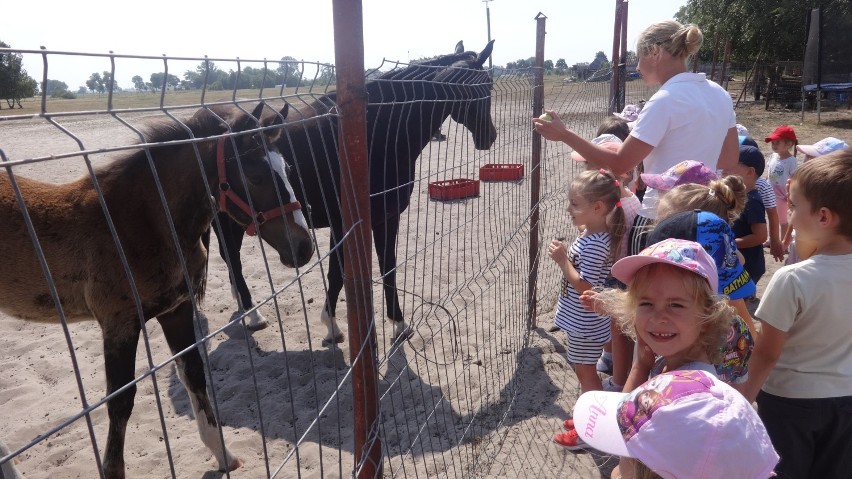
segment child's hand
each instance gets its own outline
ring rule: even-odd
[[[548,254],[551,259],[561,266],[565,262],[567,261],[567,246],[562,242],[558,240],[554,239],[551,242],[548,248]]]
[[[780,240],[774,240],[770,237],[770,253],[776,262],[780,262],[784,260],[785,252],[786,248]]]
[[[611,315],[605,308],[602,302],[598,301],[597,297],[599,293],[594,287],[581,293],[579,299],[581,305],[586,311],[595,312],[601,315]]]

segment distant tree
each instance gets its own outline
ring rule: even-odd
[[[552,72],[554,68],[554,64],[552,60],[545,60],[543,64],[543,69],[544,67],[545,72]]]
[[[157,73],[152,73],[150,77],[150,84],[152,90],[161,90],[165,83],[165,86],[173,88],[180,83],[180,79],[174,75],[170,74],[166,77],[164,72],[159,72]]]
[[[22,55],[17,53],[6,53],[0,54],[0,99],[4,99],[9,107],[13,109],[15,105],[22,109],[21,98],[28,98],[37,95],[39,91],[37,81],[29,76],[25,69],[23,69]],[[0,47],[8,48],[10,46],[0,40]]]
[[[628,65],[637,65],[638,63],[638,57],[635,51],[629,50],[626,52],[626,56],[624,60],[624,63]]]
[[[730,39],[733,45],[731,60],[736,61],[752,60],[762,53],[763,58],[775,60],[801,60],[805,41],[806,15],[809,9],[822,7],[824,16],[852,20],[852,1],[844,0],[690,0],[674,16],[679,22],[698,24],[705,35],[705,43],[699,52],[699,59],[710,60],[713,52],[713,39],[717,37],[723,42]],[[852,28],[839,28],[833,35],[844,35],[846,44],[852,43]],[[852,27],[852,21],[847,21],[848,26]]]
[[[602,50],[596,53],[594,60],[590,64],[590,70],[594,71],[602,69],[607,69],[610,67],[610,63],[606,55]]]
[[[290,56],[285,56],[280,59],[276,72],[279,74],[279,81],[275,84],[282,84],[288,87],[295,87],[300,85],[302,77],[302,73],[300,69],[303,67],[301,62]]]
[[[194,88],[198,89],[202,88],[206,85],[208,89],[223,89],[223,80],[228,74],[220,69],[211,61],[204,61],[197,66],[195,71],[187,70],[184,74],[184,79]]]
[[[138,91],[144,91],[147,89],[146,84],[142,77],[138,75],[132,77],[131,81],[133,82],[134,88]]]
[[[61,81],[57,80],[52,80],[48,79],[47,83],[44,89],[47,95],[54,96],[61,96],[61,93],[68,90],[67,84]]]
[[[96,92],[103,93],[104,89],[103,80],[100,74],[94,71],[90,76],[86,83],[87,88],[92,92]]]
[[[79,86],[77,92],[79,94],[85,94],[88,92],[87,87],[83,86]]]
[[[556,69],[559,73],[564,73],[567,71],[568,67],[566,60],[563,58],[561,58],[556,61],[555,67]]]

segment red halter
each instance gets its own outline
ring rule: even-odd
[[[236,194],[231,188],[227,178],[225,166],[224,149],[226,137],[222,137],[218,139],[217,148],[217,166],[219,185],[219,199],[218,206],[221,211],[227,211],[228,198],[241,211],[255,220],[245,225],[245,233],[251,236],[257,235],[257,228],[267,221],[302,208],[300,203],[294,200],[283,206],[273,208],[262,212],[258,212],[252,209],[250,205]]]

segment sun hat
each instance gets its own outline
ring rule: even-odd
[[[625,257],[616,262],[612,267],[611,272],[612,276],[625,284],[629,284],[638,270],[645,266],[655,263],[664,263],[679,267],[704,277],[714,292],[718,289],[718,275],[714,260],[704,249],[702,245],[693,241],[677,239],[666,239],[643,249],[639,254]]]
[[[639,113],[643,107],[632,104],[627,104],[624,108],[621,113],[615,112],[613,114],[629,122],[634,122],[638,119]]]
[[[786,139],[794,141],[797,141],[797,137],[793,128],[787,125],[783,125],[776,128],[770,135],[765,138],[765,142],[769,143],[769,142],[778,140],[782,139]]]
[[[614,135],[608,133],[599,136],[590,141],[595,144],[610,150],[610,151],[617,152],[623,143],[621,139]],[[583,162],[588,161],[575,151],[571,152],[571,157],[574,161]]]
[[[754,168],[756,176],[760,177],[763,173],[765,169],[765,158],[758,148],[746,145],[739,145],[739,155],[738,162],[748,167]]]
[[[756,286],[738,260],[735,237],[729,224],[717,215],[710,212],[698,210],[691,210],[678,213],[664,219],[657,223],[648,235],[647,242],[651,245],[670,238],[692,241],[699,243],[713,259],[717,270],[718,280],[718,294],[726,295],[731,299],[743,299],[754,295],[756,291]]]
[[[676,370],[658,375],[629,393],[590,391],[579,396],[573,410],[574,424],[580,438],[590,446],[605,453],[636,459],[665,479],[683,478],[698,479],[738,478],[743,479],[764,479],[771,476],[779,458],[761,420],[752,406],[744,396],[708,372],[691,370]]]
[[[797,150],[810,157],[816,157],[828,154],[841,149],[848,148],[848,144],[842,140],[832,137],[827,137],[811,145],[798,145]]]
[[[675,165],[664,172],[659,174],[643,173],[640,175],[644,183],[648,186],[657,190],[663,191],[667,191],[681,184],[696,183],[706,185],[711,181],[717,179],[716,173],[701,162],[690,160],[686,160]]]

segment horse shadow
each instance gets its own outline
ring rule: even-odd
[[[563,389],[551,379],[545,368],[546,348],[525,346],[515,354],[505,354],[505,363],[493,367],[506,371],[485,373],[492,366],[473,363],[466,358],[454,358],[459,368],[454,379],[436,375],[434,366],[424,354],[401,342],[391,346],[379,368],[380,425],[385,457],[391,461],[408,456],[426,456],[445,453],[464,445],[475,446],[494,434],[500,435],[522,422],[537,418],[548,425],[557,424],[570,413],[556,403]],[[349,368],[342,349],[333,346],[327,349],[267,351],[238,323],[224,330],[228,338],[207,354],[206,362],[212,374],[220,422],[223,426],[261,431],[267,440],[282,440],[291,444],[312,443],[353,454],[351,435],[354,425]],[[168,393],[177,415],[192,416],[192,408],[189,399],[176,374],[171,374]],[[472,396],[468,389],[470,382],[488,373],[504,383],[500,390],[492,393],[484,392],[482,398]],[[611,456],[592,456],[601,472],[613,466]],[[200,332],[206,332],[206,317],[199,315]],[[221,477],[212,472],[209,478]],[[536,334],[549,336],[539,330]]]

